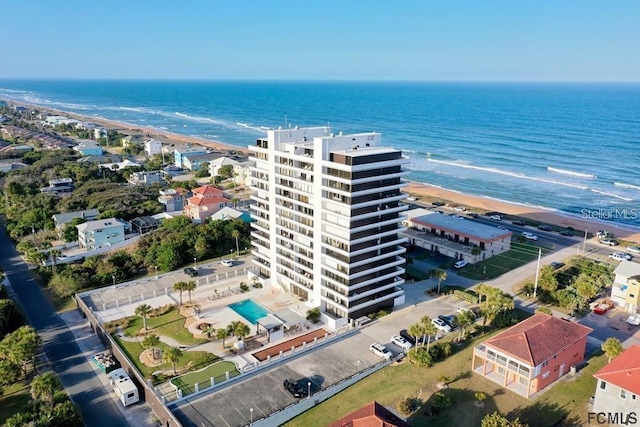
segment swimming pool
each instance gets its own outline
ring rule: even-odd
[[[252,299],[247,299],[228,305],[228,307],[247,320],[252,324],[256,323],[258,319],[262,318],[268,315],[269,313],[263,306],[256,302]]]

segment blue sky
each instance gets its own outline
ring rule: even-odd
[[[358,0],[288,1],[231,1],[197,0],[188,2],[131,0],[91,1],[67,0],[63,1],[5,1],[0,8],[3,39],[0,54],[0,78],[84,78],[378,80],[640,81],[640,0],[594,1],[542,0],[516,1],[465,0],[455,1],[364,1]]]

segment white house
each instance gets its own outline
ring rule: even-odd
[[[635,313],[640,307],[640,264],[632,262],[623,259],[614,271],[615,277],[611,290],[611,298],[618,308],[630,313]]]
[[[161,154],[162,152],[162,144],[160,141],[153,139],[149,139],[144,142],[144,150],[146,155],[151,157],[157,154]]]

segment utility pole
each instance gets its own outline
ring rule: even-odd
[[[537,292],[537,288],[538,284],[540,267],[541,257],[541,248],[539,248],[539,251],[537,263],[535,280],[534,284],[534,288],[533,297],[536,298]]]

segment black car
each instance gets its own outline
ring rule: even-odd
[[[285,379],[283,383],[284,388],[295,398],[302,398],[306,396],[306,392],[297,382],[292,379]]]
[[[399,335],[409,342],[413,345],[415,346],[416,342],[415,341],[415,337],[411,336],[406,329],[404,329],[399,332]]]
[[[573,232],[570,230],[562,230],[564,231],[560,231],[559,234],[565,236],[574,236]]]
[[[441,315],[437,317],[447,324],[447,325],[451,327],[451,330],[457,330],[459,326],[456,320],[455,315],[445,316],[446,315]]]
[[[478,213],[472,212],[468,213],[467,212],[467,216],[474,218],[478,218]]]
[[[565,264],[561,262],[551,262],[550,264],[552,268],[557,270],[558,269],[562,268]]]
[[[184,273],[187,274],[192,277],[198,276],[198,271],[191,267],[188,267],[184,269]]]
[[[537,227],[539,230],[546,231],[553,231],[553,227],[549,225],[546,225],[542,224],[544,225],[540,225]]]
[[[524,226],[526,225],[525,221],[521,220],[514,220],[512,223],[513,225]]]
[[[445,206],[445,203],[441,201],[436,201],[432,202],[433,207],[434,206],[441,207],[441,206]]]

